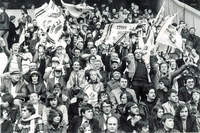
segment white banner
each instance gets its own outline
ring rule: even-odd
[[[129,34],[127,33],[131,33],[129,32],[134,31],[135,28],[137,27],[138,23],[131,24],[123,23],[114,23],[112,24],[107,24],[104,29],[104,31],[102,37],[98,40],[96,44],[97,46],[103,42],[107,43],[105,44],[110,44],[112,45],[119,41],[120,37],[121,39],[122,37],[128,39],[126,38]]]

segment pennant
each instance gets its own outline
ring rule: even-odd
[[[87,5],[86,4],[86,3],[76,5],[72,4],[64,3],[63,0],[61,0],[62,5],[65,9],[65,11],[67,11],[73,16],[78,18],[79,17],[84,13],[89,11],[94,10],[94,8]]]
[[[175,17],[175,15],[173,16],[168,18],[165,23],[162,27],[160,32],[159,33],[156,40],[157,43],[168,46],[179,49],[179,50],[183,52],[183,47],[182,38],[180,34],[172,24]]]

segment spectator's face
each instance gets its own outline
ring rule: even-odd
[[[171,62],[171,67],[172,69],[176,69],[176,62],[177,61],[173,60]]]
[[[156,96],[155,91],[154,89],[150,89],[148,95],[147,93],[147,98],[151,100],[155,100]]]
[[[139,113],[139,109],[137,104],[136,104],[130,107],[130,113],[136,115],[140,114]]]
[[[112,53],[111,56],[111,60],[117,60],[118,58],[118,54],[116,53]]]
[[[61,88],[59,87],[55,87],[53,91],[53,94],[56,94],[58,97],[61,93]]]
[[[92,42],[88,42],[87,46],[89,49],[94,46],[94,43]]]
[[[90,52],[92,56],[93,55],[96,55],[97,53],[97,49],[96,48],[92,48]]]
[[[95,71],[91,71],[90,74],[90,78],[92,81],[96,81],[97,79],[97,73]]]
[[[32,82],[38,82],[38,78],[39,78],[37,74],[33,74],[31,78],[32,78]]]
[[[169,129],[173,129],[174,127],[174,120],[175,119],[170,118],[166,119],[166,121],[164,122],[164,126]]]
[[[120,84],[122,88],[126,88],[128,84],[128,83],[127,79],[121,78],[120,83]]]
[[[193,100],[196,101],[200,101],[200,93],[197,92],[193,92],[192,97]]]
[[[135,54],[135,58],[139,60],[142,59],[142,53],[139,51],[135,51],[134,54]]]
[[[11,76],[11,80],[14,82],[18,82],[20,79],[20,74],[12,74]]]
[[[30,101],[33,105],[34,104],[38,103],[39,99],[38,94],[34,93],[33,93],[31,94],[30,95]]]
[[[60,123],[61,119],[61,118],[58,113],[53,119],[53,122],[56,123]]]
[[[176,103],[178,102],[178,94],[176,93],[171,93],[170,98],[169,96],[169,101]]]
[[[127,94],[124,93],[121,98],[121,102],[122,104],[126,104],[127,102]]]
[[[74,52],[74,56],[77,57],[81,56],[80,55],[80,50],[77,50],[77,48]]]
[[[189,89],[193,89],[195,85],[194,80],[195,79],[188,79],[186,82],[186,87]]]
[[[121,76],[120,72],[116,71],[113,73],[113,77],[115,80],[119,80],[121,77]]]
[[[78,62],[74,62],[73,66],[73,70],[76,71],[78,71],[80,68],[80,63]]]
[[[17,45],[13,45],[12,50],[13,53],[16,54],[17,54],[19,50],[19,46]]]
[[[94,64],[95,64],[95,70],[99,70],[101,67],[101,62],[98,60],[96,60]]]
[[[31,111],[30,113],[29,111],[25,106],[23,109],[22,107],[21,114],[22,118],[25,119],[29,118],[32,114],[31,115]]]
[[[164,90],[166,88],[163,82],[159,82],[159,89]]]
[[[141,132],[142,133],[149,133],[149,125],[145,126],[143,126]]]
[[[44,47],[42,46],[41,45],[38,49],[39,53],[44,53]]]
[[[162,118],[163,114],[164,114],[164,110],[160,108],[159,108],[157,112],[157,116],[158,118]]]
[[[10,106],[9,105],[8,101],[5,101],[5,102],[0,99],[1,101],[1,105],[6,108]]]
[[[77,47],[82,50],[84,45],[83,45],[82,41],[81,43],[78,43]]]
[[[195,33],[195,29],[191,28],[193,29],[190,29],[190,34],[194,35]]]
[[[114,133],[117,132],[118,128],[118,123],[116,118],[112,117],[113,118],[109,118],[107,122],[107,129],[110,133]]]
[[[184,107],[180,112],[180,116],[182,120],[187,120],[188,115],[188,111],[187,107]]]
[[[84,114],[83,112],[83,116],[89,120],[91,120],[93,117],[93,112],[91,108],[90,110],[86,110]]]
[[[116,62],[114,62],[111,64],[111,68],[114,70],[116,70],[118,67],[118,63]]]
[[[161,73],[165,73],[165,75],[168,71],[168,68],[167,63],[166,65],[165,63],[161,65],[160,68]]]
[[[60,77],[62,74],[62,70],[55,70],[55,77]]]
[[[111,109],[112,109],[111,105],[104,102],[102,106],[102,110],[104,114],[109,115],[111,113]]]
[[[55,108],[56,107],[57,107],[58,102],[57,98],[53,98],[55,99],[50,100],[50,103],[51,107]]]
[[[63,47],[58,47],[56,50],[57,55],[58,54],[62,54]]]

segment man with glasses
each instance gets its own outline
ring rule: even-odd
[[[178,98],[182,101],[187,102],[191,99],[191,95],[193,88],[194,90],[195,84],[195,78],[191,76],[188,76],[185,81],[185,87],[180,88],[178,92]]]
[[[112,116],[116,116],[117,115],[113,113],[112,110],[112,102],[111,101],[107,99],[108,100],[104,100],[101,104],[100,106],[101,112],[97,117],[99,121],[99,126],[102,130],[103,131],[107,129],[106,124],[107,119]]]

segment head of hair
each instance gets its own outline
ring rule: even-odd
[[[169,113],[164,113],[161,119],[162,124],[163,123],[168,119],[174,119],[174,118],[173,114]]]
[[[1,98],[3,102],[8,102],[9,106],[11,106],[15,103],[12,102],[14,102],[14,98],[13,97],[10,93],[7,93],[3,94],[3,96]]]
[[[22,108],[21,106],[22,109],[25,108],[33,115],[35,113],[35,109],[33,105],[34,104],[29,103],[26,103],[22,104]]]
[[[172,93],[178,94],[178,92],[176,90],[172,89],[170,90],[169,90],[167,94],[168,98],[170,97]]]
[[[143,127],[148,127],[149,126],[149,122],[146,120],[139,120],[139,121],[135,123],[136,130],[137,132],[141,132]]]
[[[60,123],[63,119],[63,115],[62,112],[58,109],[52,109],[49,111],[48,118],[48,123],[51,124],[53,123],[53,119],[57,116],[59,116],[61,118],[60,121]]]
[[[170,81],[167,77],[163,77],[161,78],[160,78],[159,82],[162,82],[167,89],[171,89],[171,85]]]
[[[112,102],[110,100],[106,99],[107,100],[102,101],[100,107],[102,111],[103,105],[105,103],[111,105],[112,108]]]
[[[98,102],[101,102],[102,98],[101,100],[102,95],[105,95],[103,94],[107,95],[109,101],[110,99],[109,94],[105,91],[100,91],[98,95]]]
[[[139,106],[138,105],[138,104],[134,102],[129,102],[125,105],[124,110],[125,108],[125,115],[128,115],[129,113],[130,108],[135,105]]]
[[[46,104],[47,107],[51,107],[51,106],[50,102],[55,99],[57,99],[57,105],[58,107],[61,103],[61,102],[56,95],[52,94],[51,94],[47,97]]]
[[[85,104],[87,105],[83,105],[80,112],[81,116],[88,110],[93,110],[93,106],[90,104]]]
[[[185,104],[180,104],[177,109],[175,115],[175,119],[176,117],[179,121],[181,119],[180,114],[181,110],[185,108],[187,108],[188,112],[188,118],[190,116],[189,109],[187,105]]]
[[[61,83],[56,83],[54,86],[54,88],[60,88],[62,91],[63,87],[61,84]]]
[[[121,93],[120,96],[120,100],[122,97],[122,96],[126,94],[127,100],[127,102],[129,102],[133,101],[133,96],[131,95],[132,94],[127,91],[125,91]]]
[[[160,105],[157,105],[153,107],[152,112],[152,117],[153,119],[157,119],[157,114],[159,109],[162,109],[164,112],[164,108]]]

